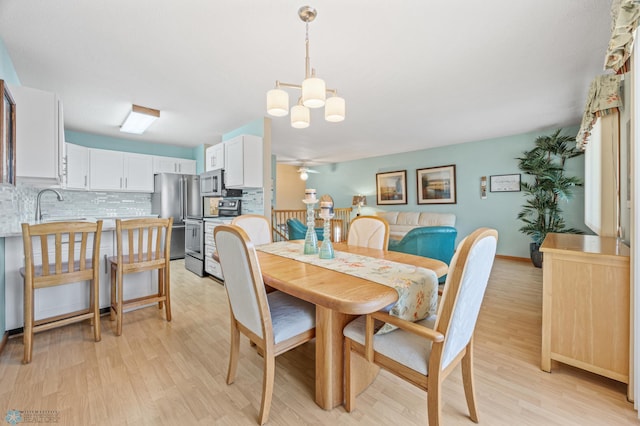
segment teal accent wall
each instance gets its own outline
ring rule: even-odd
[[[11,59],[6,48],[2,39],[0,37],[0,79],[4,80],[9,83],[15,85],[21,85],[19,80]]]
[[[193,148],[194,153],[193,154],[196,161],[196,173],[199,174],[204,172],[205,170],[205,151],[207,146],[203,144]]]
[[[0,237],[0,341],[4,335],[6,330],[5,285],[5,239]],[[20,85],[20,83],[17,74],[3,40],[0,37],[0,78],[11,84]]]
[[[458,232],[458,242],[476,228],[486,226],[496,228],[499,233],[498,254],[528,258],[530,238],[517,231],[522,225],[517,216],[525,199],[523,192],[487,192],[487,199],[480,199],[480,178],[485,175],[489,181],[490,175],[519,174],[516,157],[533,147],[536,137],[550,134],[553,130],[536,132],[473,142],[406,153],[313,167],[319,174],[310,174],[306,187],[317,189],[318,196],[328,194],[332,196],[337,207],[350,207],[353,195],[360,194],[367,195],[367,206],[363,208],[363,214],[371,214],[375,211],[421,211],[455,213]],[[456,165],[456,176],[457,204],[417,205],[417,169],[451,165]],[[407,170],[407,205],[376,205],[376,173]],[[576,227],[590,233],[584,224],[584,193],[582,188],[576,188],[575,195],[571,201],[562,204],[568,226]],[[584,178],[584,157],[582,156],[567,161],[567,172]],[[565,129],[563,134],[576,135],[578,127]]]
[[[242,134],[250,134],[255,136],[264,137],[264,118],[260,118],[241,127],[224,134],[222,137],[222,141],[226,141],[235,137]]]
[[[111,150],[136,153],[190,159],[195,159],[194,155],[197,149],[192,147],[184,147],[118,138],[68,130],[65,130],[65,141],[71,143],[91,148]]]

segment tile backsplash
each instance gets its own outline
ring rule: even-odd
[[[105,217],[140,216],[151,214],[151,194],[143,193],[73,191],[61,189],[56,189],[63,197],[63,201],[58,201],[56,194],[52,192],[44,192],[41,197],[41,211],[44,217],[54,218]],[[44,188],[19,183],[15,187],[7,185],[0,185],[0,233],[20,232],[20,223],[34,220],[35,214],[37,193]]]
[[[243,191],[241,211],[242,214],[258,214],[262,215],[265,214],[264,209],[264,204],[263,189],[245,189]],[[269,215],[267,213],[267,218]]]
[[[142,216],[151,214],[151,194],[147,193],[74,191],[71,190],[56,189],[63,197],[63,201],[58,201],[56,195],[52,192],[44,192],[41,197],[41,211],[44,216],[49,218],[112,217],[119,217]],[[0,234],[20,232],[20,223],[33,221],[35,216],[37,193],[44,188],[18,182],[17,186],[4,185],[0,184]],[[243,190],[242,203],[242,213],[251,214],[264,214],[264,201],[262,189]]]

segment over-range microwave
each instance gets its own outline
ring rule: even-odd
[[[200,174],[200,196],[217,197],[242,197],[242,190],[238,189],[226,189],[224,183],[224,169],[219,169],[213,170]]]
[[[200,174],[200,190],[201,196],[222,196],[222,192],[224,183],[224,173],[223,169],[217,169]]]

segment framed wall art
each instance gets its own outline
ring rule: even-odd
[[[455,165],[443,166],[419,169],[416,171],[417,179],[418,204],[456,204],[456,178]]]
[[[377,204],[382,205],[407,204],[407,193],[406,170],[400,171],[376,173],[376,182]]]
[[[15,185],[16,179],[16,106],[14,101],[5,82],[0,79],[0,92],[2,95],[2,102],[0,105],[0,183]]]
[[[507,174],[505,175],[494,175],[490,176],[490,192],[519,192],[521,189],[521,174]]]

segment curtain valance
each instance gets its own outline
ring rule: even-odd
[[[577,147],[581,149],[585,149],[590,135],[591,130],[597,118],[611,113],[618,110],[622,103],[620,91],[620,84],[622,76],[618,74],[598,75],[592,82],[590,86],[585,109],[580,129],[576,137]]]
[[[611,69],[618,73],[625,65],[632,53],[634,37],[634,32],[637,28],[640,17],[640,0],[620,0],[620,4],[617,10],[613,10],[614,15],[612,33],[605,60],[605,69]]]

